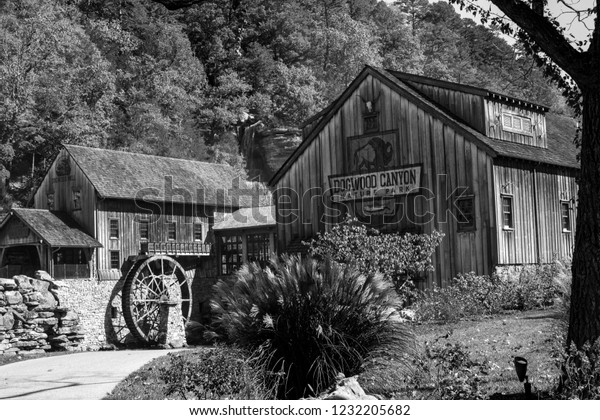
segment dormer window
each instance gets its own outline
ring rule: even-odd
[[[521,134],[532,135],[532,125],[531,118],[524,116],[503,112],[502,117],[502,125],[504,130]]]

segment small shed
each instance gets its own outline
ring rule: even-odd
[[[21,274],[32,276],[36,270],[43,270],[49,272],[51,276],[58,279],[73,278],[89,278],[91,274],[90,264],[93,249],[103,247],[100,243],[83,231],[79,225],[64,212],[36,209],[14,208],[0,224],[0,276],[5,277]]]

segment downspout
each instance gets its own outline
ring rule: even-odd
[[[539,234],[539,222],[538,205],[537,182],[537,173],[535,165],[532,170],[533,176],[533,193],[534,215],[534,223],[535,231],[536,245],[537,263],[540,264],[541,262],[540,239]]]

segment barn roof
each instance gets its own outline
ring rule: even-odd
[[[308,121],[314,125],[304,140],[269,182],[272,186],[284,175],[294,162],[318,135],[328,122],[338,111],[366,77],[370,75],[376,78],[401,95],[416,103],[421,107],[461,133],[469,140],[475,143],[493,157],[502,157],[526,160],[546,164],[574,168],[579,168],[576,148],[573,142],[575,130],[565,126],[565,121],[560,122],[551,114],[547,114],[548,149],[489,138],[468,125],[420,92],[416,88],[401,80],[391,72],[366,65],[363,70],[341,95],[330,105],[318,114],[318,118]],[[472,88],[479,90],[481,94],[488,91],[477,88]],[[548,110],[540,106],[541,111]],[[564,135],[565,131],[573,134]],[[557,132],[564,133],[556,136]]]
[[[524,99],[512,97],[504,94],[473,86],[431,78],[419,75],[396,71],[392,70],[388,70],[389,73],[401,80],[408,83],[412,86],[415,86],[410,82],[440,87],[471,94],[487,98],[489,98],[532,109],[543,112],[549,111],[548,107],[531,102]]]
[[[162,201],[220,206],[247,207],[261,204],[270,204],[270,192],[259,184],[242,180],[234,168],[228,165],[142,154],[70,145],[65,145],[66,149],[102,198],[133,199],[142,199],[150,201]]]
[[[63,247],[94,248],[103,247],[100,243],[83,231],[79,225],[66,213],[62,212],[56,212],[44,209],[14,208],[11,212],[9,217],[4,220],[2,225],[8,222],[11,216],[16,216],[36,234],[39,238],[52,247]]]
[[[266,227],[271,227],[276,225],[275,216],[275,206],[262,206],[264,207],[242,208],[232,213],[227,213],[215,215],[216,220],[212,230],[216,231],[220,231],[233,229],[237,230],[242,229],[246,229]]]

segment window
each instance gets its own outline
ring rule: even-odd
[[[502,223],[503,229],[514,229],[513,220],[513,196],[502,196]]]
[[[119,237],[119,223],[118,219],[109,219],[109,225],[110,235],[109,235],[111,239],[118,239]]]
[[[227,236],[221,238],[221,274],[226,275],[231,274],[239,268],[243,261],[242,254],[242,236]]]
[[[140,239],[143,240],[148,240],[149,236],[149,223],[147,220],[143,220],[139,222],[139,231]]]
[[[73,210],[81,210],[81,190],[79,189],[73,189],[72,192]]]
[[[170,241],[174,241],[177,239],[176,230],[176,223],[174,222],[168,222],[166,223],[167,231],[167,239]]]
[[[532,134],[532,125],[531,118],[508,113],[503,113],[502,118],[502,125],[505,130],[514,132],[522,134]]]
[[[562,231],[565,232],[571,232],[571,219],[569,202],[561,202],[561,219]]]
[[[193,235],[194,241],[200,241],[200,243],[203,239],[203,228],[202,224],[198,223],[194,223],[193,228]]]
[[[110,268],[113,269],[120,269],[120,255],[119,251],[110,251]]]
[[[265,263],[269,260],[270,256],[270,247],[269,234],[248,234],[247,237],[247,258],[248,262],[256,262],[264,267]]]
[[[475,229],[474,197],[464,197],[466,198],[461,198],[456,201],[456,206],[458,210],[456,217],[458,224],[458,231],[467,231]]]

